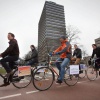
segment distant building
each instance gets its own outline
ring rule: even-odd
[[[95,44],[98,46],[100,46],[100,37],[96,39],[95,40]]]
[[[48,59],[48,55],[47,54],[52,51],[60,45],[60,44],[59,38],[62,36],[66,36],[65,18],[64,11],[64,6],[60,5],[50,1],[46,1],[42,12],[38,26],[38,52],[39,62],[44,61]]]

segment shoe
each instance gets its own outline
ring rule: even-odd
[[[57,80],[56,83],[60,83],[61,85],[62,81],[61,80]]]
[[[10,85],[10,83],[8,82],[6,83],[5,83],[1,85],[0,86],[1,87],[2,87]]]

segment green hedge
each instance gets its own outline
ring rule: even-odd
[[[0,74],[5,74],[6,72],[4,68],[0,68]]]

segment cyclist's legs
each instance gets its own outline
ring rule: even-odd
[[[75,65],[80,64],[81,58],[76,58]]]
[[[63,59],[59,58],[55,61],[57,62],[55,64],[59,71],[60,73],[61,69],[61,64],[62,63],[56,61],[62,61],[62,60]]]
[[[99,58],[95,60],[95,68],[98,70],[100,66],[99,67],[100,62],[100,58]]]
[[[70,60],[69,58],[64,58],[64,59],[61,65],[60,77],[57,79],[62,81],[64,78],[65,71],[65,67],[69,64]]]
[[[9,62],[9,65],[12,71],[14,68],[15,62],[13,61],[14,62]]]
[[[38,63],[38,60],[36,59],[31,59],[33,60],[29,60],[26,64],[27,65],[31,65],[31,67],[34,63]]]
[[[73,65],[73,61],[75,61],[74,65],[75,63],[75,65],[80,64],[81,58],[74,58],[74,56],[71,60]]]
[[[9,73],[13,70],[11,68],[8,63],[7,65],[7,62],[13,62],[17,60],[18,60],[18,56],[8,56],[0,60],[1,65],[5,68],[6,72]]]

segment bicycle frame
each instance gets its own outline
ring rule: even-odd
[[[50,58],[50,60],[48,64],[48,68],[49,66],[58,77],[59,75],[56,71],[52,66],[51,64],[57,62],[61,63],[63,61],[53,61],[52,59],[52,55],[51,57],[48,53],[48,55]]]

